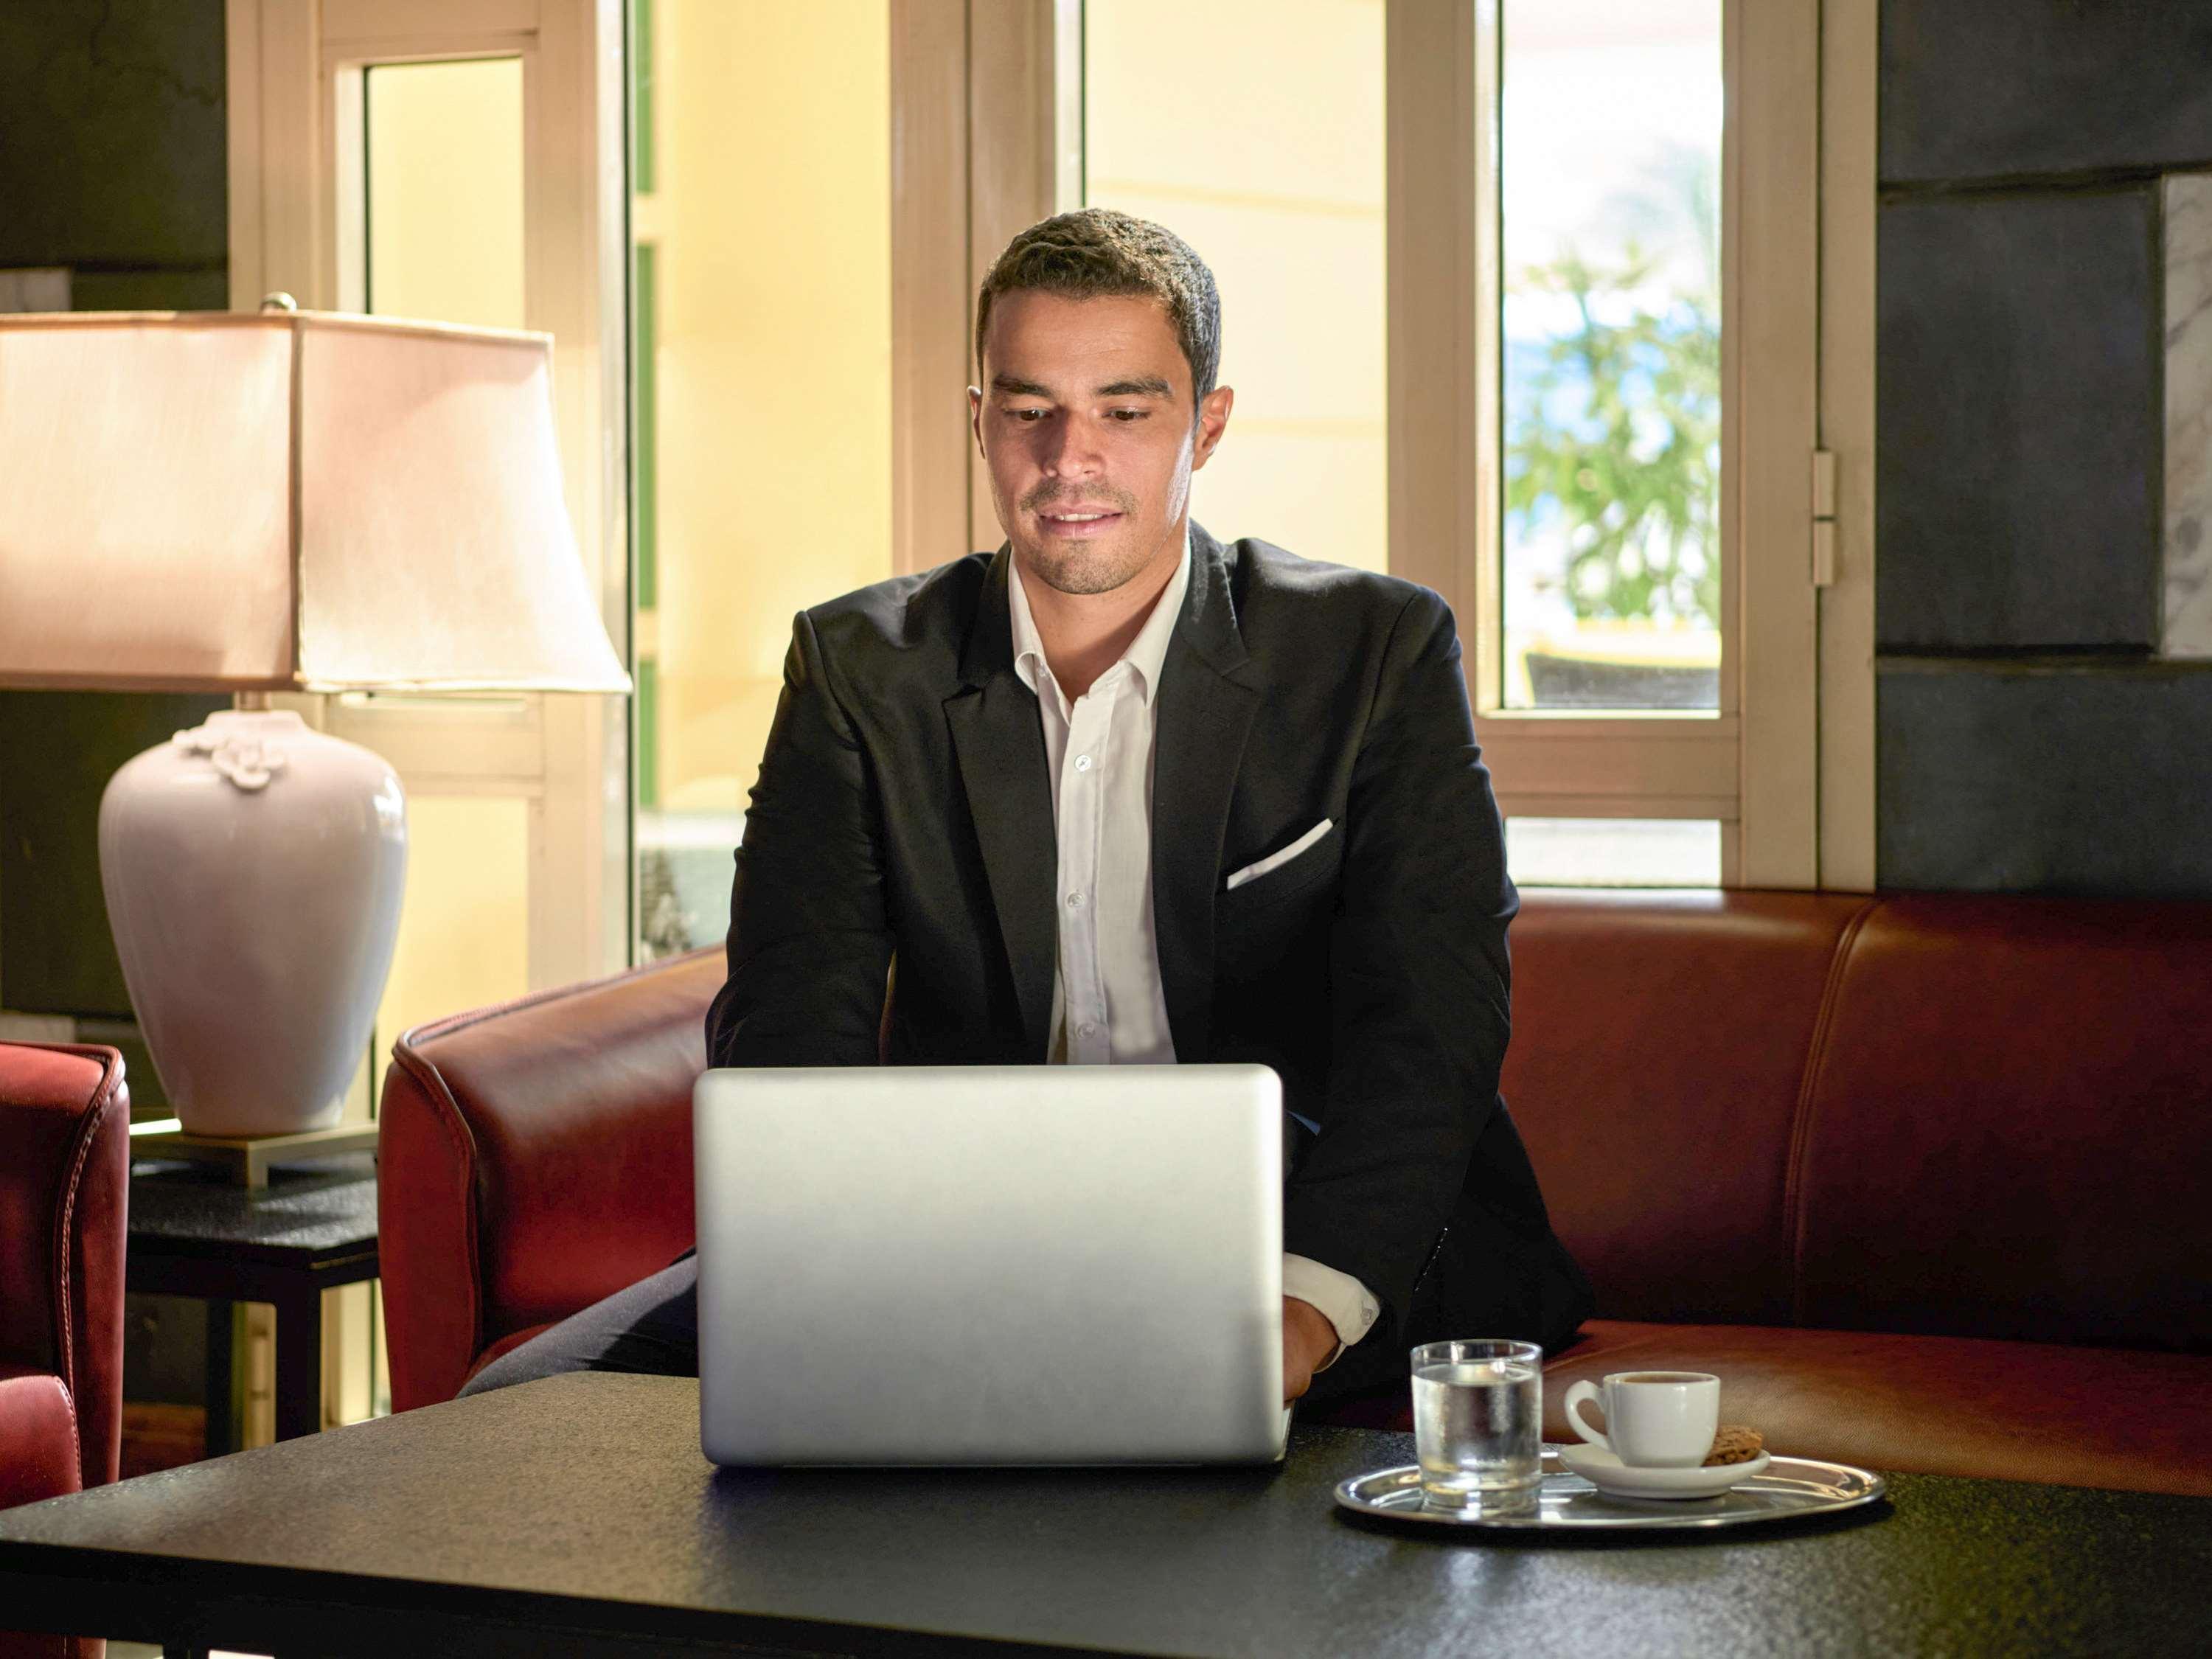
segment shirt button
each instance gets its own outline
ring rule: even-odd
[[[1091,769],[1093,763],[1091,756],[1083,755],[1077,757],[1075,763],[1076,769],[1079,772],[1086,772]]]
[[[1095,1024],[1085,1023],[1079,1028],[1079,1035],[1085,1037],[1094,1036],[1097,1033],[1097,1028]]]
[[[1071,908],[1079,908],[1085,903],[1085,894],[1080,890],[1068,894],[1066,903]]]

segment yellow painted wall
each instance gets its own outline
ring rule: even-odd
[[[639,215],[659,240],[659,651],[661,802],[669,811],[738,811],[754,777],[778,693],[793,612],[891,574],[889,44],[887,0],[811,0],[805,4],[729,3],[729,0],[658,0],[654,20],[657,188]]]
[[[1384,47],[1382,0],[1095,0],[1085,8],[1087,200],[1162,223],[1189,243],[1215,273],[1223,307],[1223,382],[1237,389],[1236,409],[1222,447],[1194,486],[1194,515],[1224,539],[1255,535],[1308,556],[1381,570],[1387,563]]]

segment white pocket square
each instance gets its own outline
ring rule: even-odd
[[[1228,877],[1224,890],[1233,890],[1243,884],[1267,874],[1304,853],[1321,840],[1333,828],[1333,819],[1324,818],[1285,848],[1236,872]]]

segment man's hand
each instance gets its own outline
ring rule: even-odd
[[[1316,1370],[1329,1362],[1340,1343],[1334,1328],[1320,1310],[1304,1300],[1287,1297],[1283,1298],[1282,1334],[1284,1401],[1286,1405],[1306,1394]]]

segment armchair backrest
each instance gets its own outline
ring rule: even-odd
[[[557,1320],[667,1265],[695,1241],[690,1093],[705,1062],[703,1015],[723,977],[723,951],[717,945],[602,980],[441,1020],[406,1032],[395,1045],[380,1106],[380,1232],[394,1407],[403,1409],[452,1397],[483,1353],[505,1338]]]
[[[76,1412],[81,1480],[87,1488],[114,1480],[119,1459],[125,1277],[129,1177],[129,1103],[122,1057],[111,1047],[0,1042],[0,1365],[52,1371],[61,1377]]]

